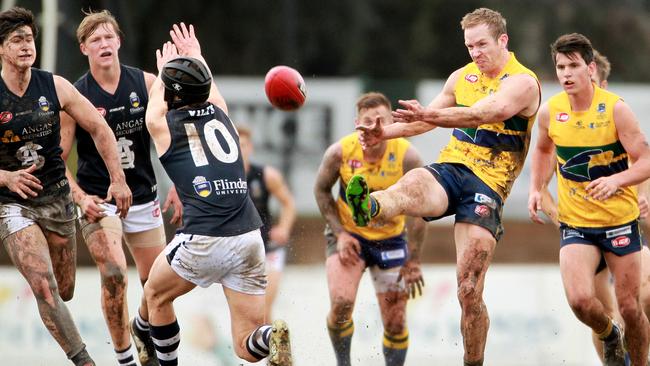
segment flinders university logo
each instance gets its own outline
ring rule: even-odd
[[[199,196],[204,197],[208,197],[212,192],[212,186],[210,182],[206,180],[206,178],[202,176],[196,176],[193,181],[193,186],[195,191]]]

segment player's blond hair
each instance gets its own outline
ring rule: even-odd
[[[486,8],[479,8],[465,15],[460,22],[462,30],[464,30],[483,24],[487,25],[491,34],[495,40],[503,34],[507,34],[506,19],[497,11]]]
[[[107,10],[101,10],[103,11],[95,12],[91,11],[87,12],[84,11],[85,16],[77,28],[76,34],[79,44],[84,43],[87,38],[102,24],[111,24],[117,35],[121,38],[122,33],[118,24],[114,16]]]
[[[596,50],[593,50],[593,61],[595,62],[600,82],[606,81],[609,77],[611,70],[611,65],[607,57],[602,54]]]
[[[356,103],[357,113],[364,109],[375,108],[380,106],[384,106],[391,110],[392,106],[390,101],[384,94],[377,92],[369,92],[364,94],[359,97]]]

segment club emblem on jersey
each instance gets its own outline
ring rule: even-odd
[[[194,189],[197,194],[202,197],[208,197],[212,192],[212,188],[211,183],[207,181],[205,177],[201,176],[196,176],[193,181],[192,184],[193,182]]]
[[[479,77],[477,75],[473,74],[469,74],[465,76],[465,80],[471,83],[474,83],[478,81]]]
[[[388,161],[391,162],[395,162],[396,158],[394,153],[392,151],[390,154],[389,152]]]
[[[564,122],[568,121],[570,117],[568,113],[562,112],[561,112],[556,115],[556,121],[560,122]]]
[[[140,106],[140,99],[136,92],[131,92],[129,96],[130,102],[133,107],[136,108]]]
[[[98,112],[99,112],[102,117],[106,117],[106,115],[107,113],[105,108],[101,107],[98,107],[96,108]]]
[[[50,104],[48,100],[43,96],[41,96],[38,100],[38,104],[40,109],[44,112],[45,112],[49,111],[50,107]]]
[[[13,114],[9,111],[2,111],[4,112],[0,112],[0,124],[4,124],[9,122],[12,120],[13,116]]]
[[[600,113],[604,113],[606,110],[606,104],[604,103],[599,103],[597,107],[597,112]]]

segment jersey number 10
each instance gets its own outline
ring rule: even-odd
[[[216,159],[224,163],[232,163],[238,160],[239,154],[237,143],[223,122],[213,119],[204,125],[203,132],[209,150]],[[189,144],[191,154],[194,162],[197,167],[208,165],[208,160],[201,140],[194,124],[192,123],[186,123],[184,125]],[[229,153],[224,150],[218,140],[216,134],[218,130],[228,145]]]

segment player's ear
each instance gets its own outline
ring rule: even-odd
[[[80,43],[79,45],[81,53],[85,56],[88,56],[87,50],[84,43]]]
[[[509,40],[508,35],[504,33],[505,34],[501,34],[497,39],[499,45],[507,49],[508,41]]]

